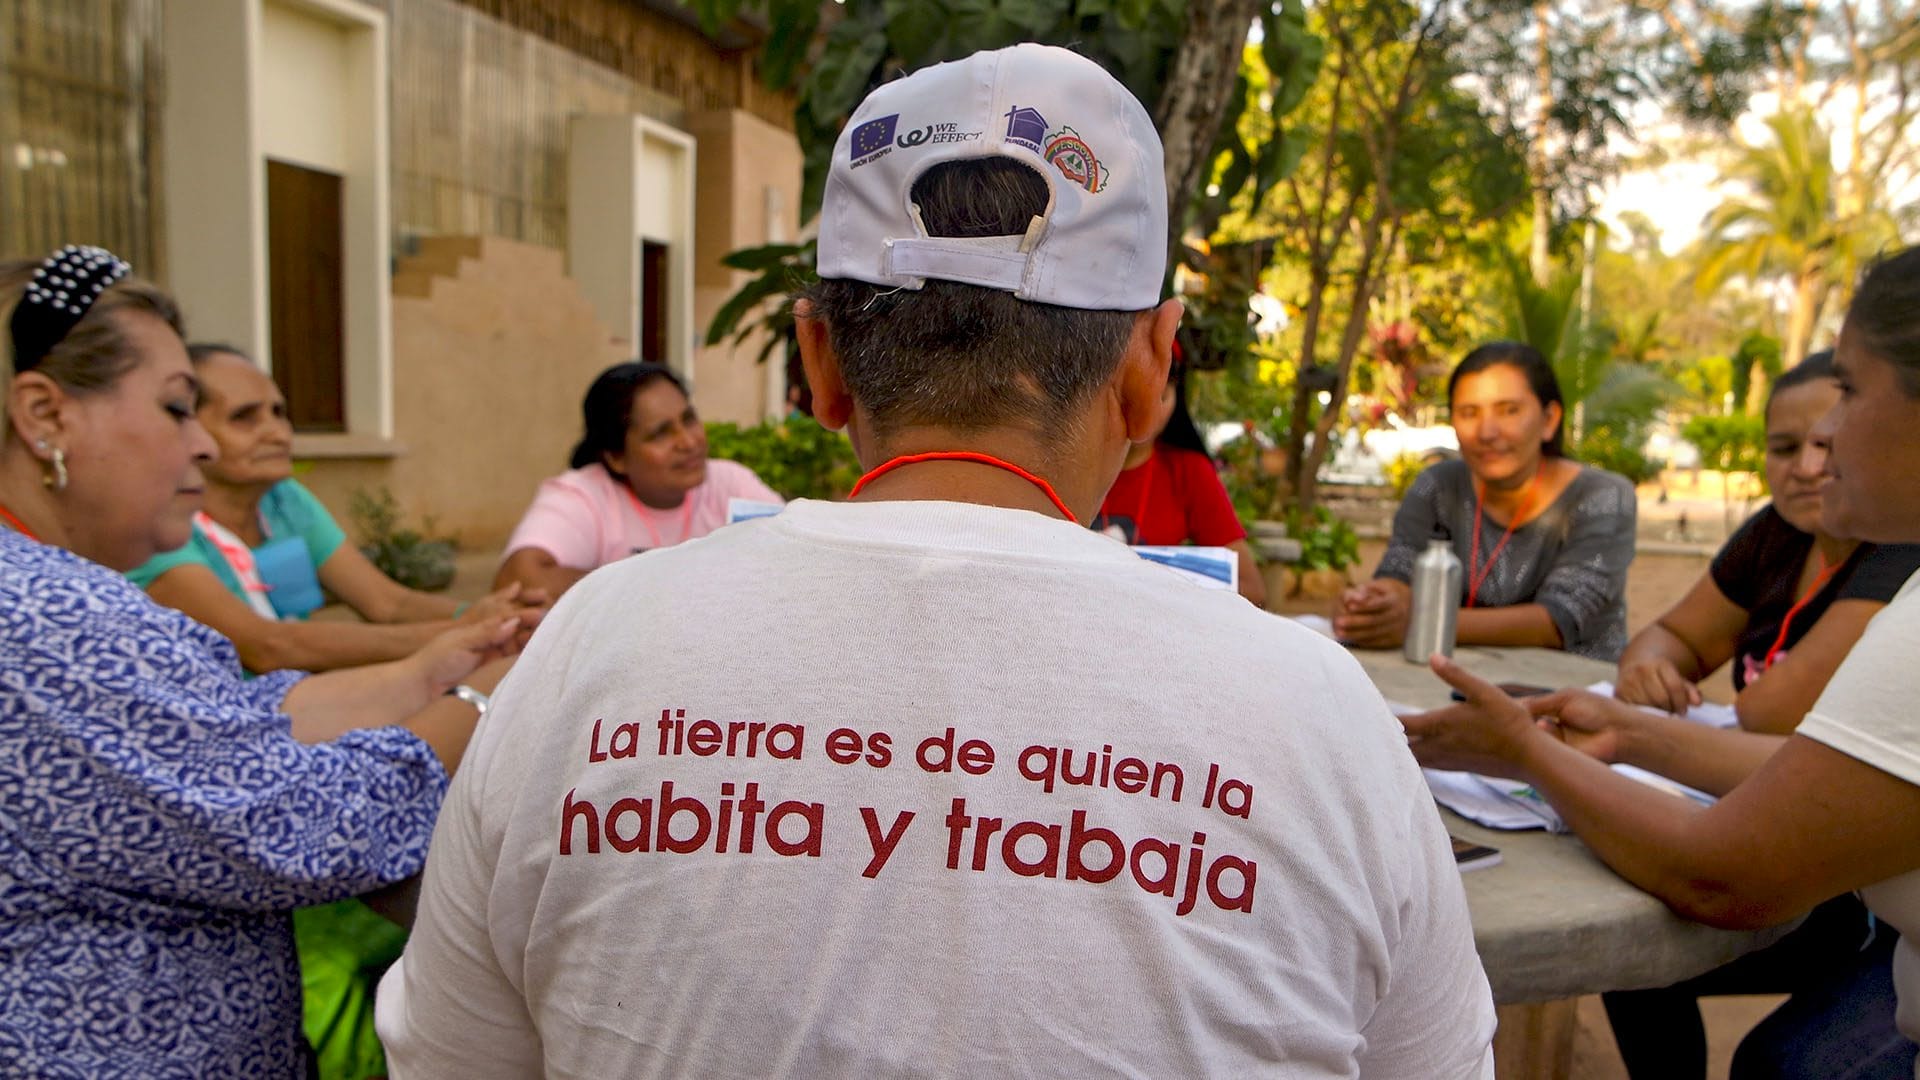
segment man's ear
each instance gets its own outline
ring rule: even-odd
[[[804,374],[812,395],[812,414],[825,429],[841,431],[853,416],[854,402],[846,387],[837,353],[833,348],[828,323],[816,316],[811,300],[802,299],[795,302],[795,331]]]
[[[1151,311],[1136,316],[1119,383],[1122,417],[1129,442],[1138,443],[1153,438],[1160,422],[1171,362],[1174,338],[1184,313],[1184,306],[1179,300],[1169,299]]]

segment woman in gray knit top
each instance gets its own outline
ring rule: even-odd
[[[1563,399],[1549,363],[1534,347],[1502,341],[1474,349],[1451,374],[1447,395],[1463,458],[1429,467],[1414,483],[1396,514],[1390,544],[1371,582],[1346,591],[1336,603],[1333,623],[1340,639],[1362,647],[1398,647],[1407,632],[1413,562],[1431,537],[1449,538],[1465,569],[1457,636],[1461,644],[1555,647],[1612,662],[1626,644],[1624,582],[1634,551],[1636,500],[1632,485],[1622,476],[1567,460],[1562,454]]]

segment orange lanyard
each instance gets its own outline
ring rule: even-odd
[[[4,506],[0,506],[0,518],[4,518],[5,522],[15,531],[29,539],[37,542],[41,542],[39,537],[35,534],[16,516]]]
[[[869,482],[899,467],[930,461],[960,461],[987,465],[1008,471],[1036,486],[1069,522],[1078,524],[1077,518],[1058,496],[1054,488],[1045,480],[1019,466],[988,454],[974,452],[950,451],[924,453],[893,458],[862,476],[854,485],[848,496],[850,500],[857,497]]]
[[[626,483],[622,482],[619,486],[626,492],[638,511],[643,525],[648,531],[654,545],[651,550],[658,549],[666,546],[651,520],[651,509],[644,504]],[[675,543],[684,542],[690,537],[690,521],[694,494],[690,490],[683,498],[680,526],[680,539]]]
[[[1469,563],[1470,581],[1466,607],[1471,608],[1476,605],[1478,590],[1492,571],[1500,555],[1511,539],[1515,530],[1530,510],[1539,476],[1537,469],[1529,483],[1522,502],[1517,512],[1510,520],[1499,543],[1493,548],[1484,567],[1480,565],[1479,555],[1483,516],[1482,491],[1480,485],[1475,484],[1475,517],[1471,558]]]
[[[1783,618],[1778,635],[1766,654],[1762,664],[1763,671],[1771,668],[1782,653],[1794,618],[1803,610],[1845,563],[1829,565],[1823,553],[1821,557],[1821,569],[1807,590],[1790,608]]]

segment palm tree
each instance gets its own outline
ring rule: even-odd
[[[1705,295],[1736,276],[1755,283],[1783,279],[1790,285],[1791,299],[1784,342],[1784,367],[1795,365],[1808,353],[1815,328],[1834,291],[1851,281],[1865,257],[1899,242],[1899,227],[1893,216],[1877,203],[1865,203],[1851,216],[1842,216],[1836,196],[1841,177],[1833,165],[1830,135],[1810,108],[1789,108],[1766,121],[1772,138],[1768,145],[1740,145],[1723,175],[1745,186],[1748,192],[1725,200],[1708,214],[1703,225],[1702,258],[1695,285]],[[1765,379],[1754,379],[1753,393],[1765,395]]]

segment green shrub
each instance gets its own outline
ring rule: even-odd
[[[452,583],[458,541],[452,536],[434,536],[435,524],[433,517],[424,518],[420,530],[404,527],[397,504],[390,490],[383,486],[373,495],[364,489],[356,490],[352,498],[350,515],[364,542],[359,549],[378,569],[397,582],[409,588],[425,591],[442,591]]]
[[[1289,511],[1286,517],[1288,536],[1301,542],[1302,554],[1295,568],[1301,571],[1324,570],[1344,570],[1359,562],[1359,537],[1351,525],[1322,505],[1307,513],[1295,509]]]
[[[812,419],[802,417],[748,427],[726,422],[709,423],[706,427],[710,455],[737,462],[753,470],[768,486],[785,498],[843,499],[861,473],[849,442],[841,433],[827,431]]]
[[[1657,477],[1662,464],[1647,457],[1642,448],[1644,438],[1637,425],[1622,425],[1607,424],[1589,427],[1571,455],[1577,460],[1621,475],[1637,486]]]
[[[1414,482],[1427,465],[1427,460],[1424,455],[1412,452],[1403,452],[1387,463],[1384,470],[1393,498],[1397,500],[1404,498]]]

